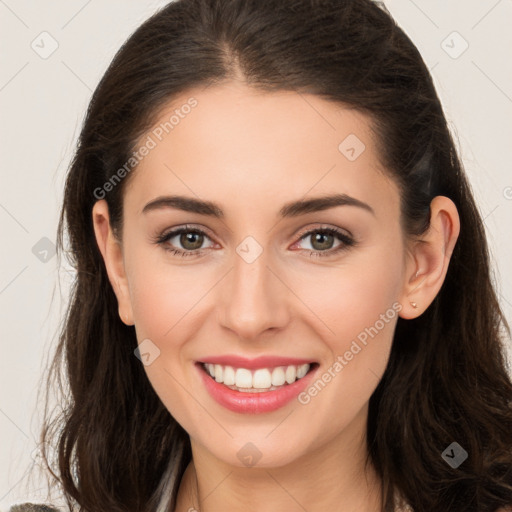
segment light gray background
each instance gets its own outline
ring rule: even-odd
[[[0,197],[1,262],[0,273],[1,354],[0,371],[0,509],[7,509],[13,503],[38,497],[38,482],[27,484],[26,475],[39,434],[41,404],[36,408],[37,385],[47,363],[47,354],[55,345],[59,318],[63,314],[71,278],[64,267],[60,272],[60,288],[58,282],[57,258],[52,253],[65,174],[90,96],[115,52],[134,29],[166,1],[118,0],[55,0],[48,2],[21,0],[0,0],[0,31],[3,50],[0,57],[1,166]],[[388,0],[385,5],[418,47],[432,73],[448,119],[457,141],[486,226],[501,302],[508,319],[512,320],[512,280],[510,222],[512,215],[512,61],[511,0]],[[53,45],[58,44],[56,51],[47,57]]]

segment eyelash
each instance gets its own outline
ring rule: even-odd
[[[336,248],[323,251],[305,249],[309,254],[310,257],[325,257],[332,256],[357,245],[357,243],[352,237],[337,229],[330,227],[318,228],[307,231],[300,234],[299,241],[312,234],[319,233],[333,235],[343,243]],[[189,251],[169,247],[165,245],[172,238],[183,233],[191,233],[203,235],[210,238],[205,231],[198,228],[189,226],[184,226],[162,234],[156,237],[152,242],[163,246],[164,250],[180,257],[187,257],[201,254],[205,249],[198,249]]]

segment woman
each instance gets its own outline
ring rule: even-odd
[[[509,330],[491,281],[485,231],[428,71],[416,48],[387,12],[369,0],[177,0],[146,21],[121,48],[93,95],[67,181],[59,232],[60,252],[66,229],[77,279],[48,382],[53,383],[62,364],[70,385],[61,413],[47,418],[41,440],[57,452],[49,461],[52,475],[61,485],[69,510],[97,511],[330,510],[357,511],[502,511],[512,504],[512,387],[502,348]]]

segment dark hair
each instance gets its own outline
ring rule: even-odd
[[[266,92],[285,90],[313,94],[370,115],[382,163],[401,191],[401,226],[408,237],[419,237],[429,226],[430,203],[437,194],[449,197],[458,209],[461,229],[442,288],[425,312],[413,320],[398,319],[388,366],[370,401],[367,434],[369,456],[383,482],[383,511],[392,512],[396,492],[402,494],[416,512],[492,511],[512,502],[512,385],[506,366],[504,343],[511,331],[501,310],[492,281],[485,230],[430,75],[416,47],[385,10],[369,0],[177,0],[153,15],[122,46],[93,94],[65,186],[65,196],[58,229],[58,255],[65,249],[76,271],[69,306],[46,384],[58,382],[63,406],[51,420],[46,406],[41,442],[54,446],[58,456],[54,466],[44,454],[53,478],[61,483],[70,508],[78,506],[80,511],[153,511],[168,491],[174,504],[180,479],[191,457],[189,436],[159,400],[133,350],[138,346],[134,328],[124,325],[118,316],[116,299],[94,236],[91,211],[100,188],[128,161],[140,137],[151,128],[163,106],[195,86],[220,84],[235,78]],[[121,238],[123,190],[135,171],[131,172],[106,194],[112,225]],[[470,454],[457,469],[447,464],[440,454],[455,440]],[[69,238],[69,250],[64,247],[65,227]],[[58,373],[64,368],[66,384]]]

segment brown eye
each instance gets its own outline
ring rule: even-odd
[[[358,243],[351,236],[334,228],[320,228],[307,231],[301,235],[300,241],[309,241],[311,247],[304,249],[309,251],[309,255],[322,257],[335,255],[356,245]],[[337,245],[333,245],[337,239],[339,243]]]
[[[200,229],[185,226],[162,234],[158,236],[154,239],[154,243],[161,245],[166,251],[179,256],[196,256],[203,252],[205,240],[211,240],[209,236]]]
[[[181,233],[179,241],[181,245],[184,249],[191,250],[195,250],[200,249],[204,241],[204,237],[201,233],[193,231],[188,231],[190,232],[185,232]]]
[[[312,235],[310,235],[312,243],[311,244],[314,249],[322,251],[331,249],[333,245],[334,241],[334,236],[331,234],[323,232],[316,232]]]

